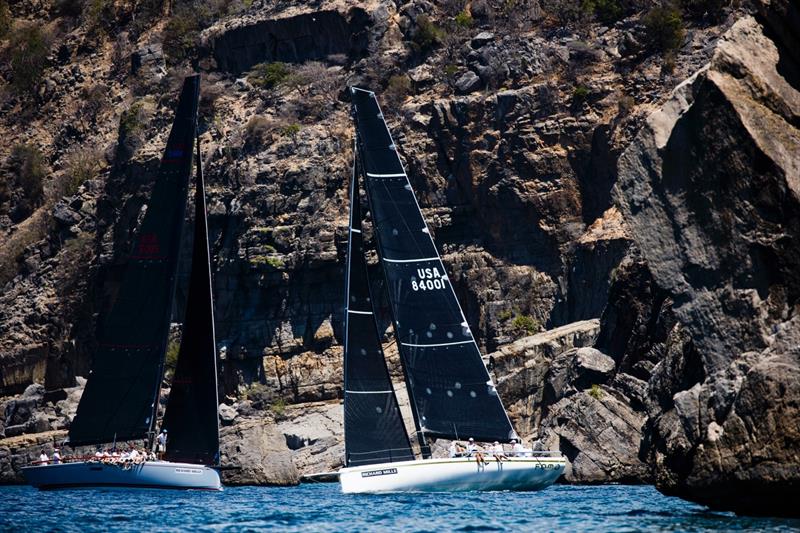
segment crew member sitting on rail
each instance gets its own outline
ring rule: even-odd
[[[502,444],[498,443],[500,442],[495,440],[491,449],[493,455],[497,462],[501,462],[502,460],[507,459],[507,457],[503,448]]]
[[[476,445],[474,439],[470,436],[466,450],[469,457],[475,456],[477,464],[484,464],[486,463],[481,449]]]
[[[464,448],[459,442],[455,440],[451,442],[449,449],[449,457],[452,458],[460,457],[464,453]]]
[[[47,465],[49,462],[49,458],[44,449],[45,448],[42,448],[41,453],[39,457],[39,464],[42,465]]]
[[[521,442],[517,442],[516,438],[511,440],[512,448],[512,456],[520,457],[524,456],[525,450]]]

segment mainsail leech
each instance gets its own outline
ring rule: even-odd
[[[354,169],[351,181],[350,198],[350,213],[345,311],[344,373],[345,453],[347,466],[363,465],[415,459],[413,455],[386,364],[373,311],[367,267],[363,251],[358,176]]]
[[[124,272],[116,301],[98,329],[98,347],[92,362],[90,375],[69,433],[69,441],[72,445],[91,444],[144,438],[154,425],[175,288],[178,252],[185,211],[188,182],[192,164],[199,91],[199,76],[185,79],[173,124],[145,216]]]
[[[419,429],[425,436],[449,439],[471,437],[486,441],[497,440],[506,441],[516,436],[483,361],[421,212],[374,93],[353,87],[351,93],[356,123],[358,147],[381,263],[385,274],[396,334],[413,402],[417,409]]]

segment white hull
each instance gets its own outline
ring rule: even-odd
[[[340,469],[340,482],[343,493],[364,493],[406,491],[533,491],[545,488],[554,483],[564,471],[566,460],[562,457],[526,457],[512,458],[499,462],[489,455],[485,465],[478,464],[474,458],[428,459],[402,462],[386,463]]]
[[[84,487],[123,487],[215,490],[221,490],[222,486],[218,472],[210,467],[194,464],[157,461],[133,465],[128,468],[116,465],[96,462],[74,462],[49,465],[24,467],[22,471],[28,484],[41,489],[75,488]]]

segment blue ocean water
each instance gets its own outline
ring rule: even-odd
[[[337,484],[318,484],[289,488],[251,487],[228,488],[219,493],[131,489],[88,489],[41,492],[26,486],[0,486],[0,531],[211,531],[238,532],[270,529],[281,531],[408,531],[413,532],[444,531],[732,531],[737,530],[798,531],[800,520],[738,517],[730,513],[711,512],[702,506],[665,496],[648,486],[555,486],[537,493],[479,493],[342,495]]]

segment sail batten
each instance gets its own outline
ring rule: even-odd
[[[373,311],[366,260],[364,256],[358,181],[358,175],[354,172],[351,180],[350,197],[350,214],[346,282],[344,362],[344,412],[346,465],[353,466],[415,459],[413,455],[386,364]]]
[[[123,275],[116,300],[98,327],[98,342],[87,383],[69,433],[69,440],[72,445],[93,444],[142,438],[152,430],[155,420],[175,287],[178,253],[185,211],[189,176],[191,171],[199,91],[199,77],[188,77],[184,83],[174,120],[148,206]]]
[[[352,95],[360,159],[363,169],[378,253],[385,275],[396,335],[418,427],[424,435],[451,439],[471,437],[481,440],[510,440],[515,434],[486,368],[423,216],[374,93],[353,88]]]

